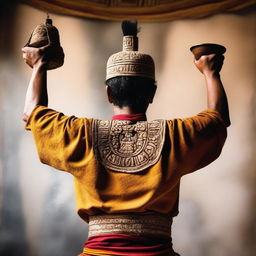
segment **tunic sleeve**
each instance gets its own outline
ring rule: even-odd
[[[171,149],[170,164],[175,163],[175,167],[180,173],[182,175],[195,171],[213,162],[220,154],[227,136],[227,129],[219,113],[213,110],[206,110],[193,117],[182,119],[175,119],[167,122],[169,129],[169,134]]]
[[[37,106],[32,112],[26,125],[25,129],[32,131],[35,142],[40,160],[43,163],[51,166],[57,169],[73,173],[80,170],[87,164],[90,153],[91,146],[88,137],[90,137],[90,119],[81,118],[77,118],[73,116],[66,116],[62,113],[56,111],[43,106]]]

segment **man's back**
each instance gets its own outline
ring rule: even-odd
[[[219,156],[226,137],[226,128],[218,112],[211,110],[207,110],[191,118],[167,120],[144,121],[136,120],[139,116],[133,115],[132,120],[103,120],[69,117],[43,106],[38,106],[32,113],[26,128],[32,130],[40,159],[44,163],[72,174],[75,179],[78,214],[87,222],[89,216],[101,213],[109,214],[127,212],[154,212],[172,217],[178,215],[178,201],[180,178],[184,175],[199,169],[209,164]],[[118,118],[127,119],[128,115],[123,115]]]

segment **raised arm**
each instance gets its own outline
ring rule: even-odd
[[[25,100],[25,105],[22,120],[27,122],[30,115],[34,108],[39,104],[44,106],[48,106],[47,83],[47,76],[45,56],[46,47],[41,48],[25,47],[22,50],[23,54],[23,58],[26,63],[33,69],[31,78],[28,87]]]
[[[230,125],[229,111],[227,98],[220,76],[220,71],[222,67],[223,63],[224,57],[223,55],[219,56],[214,54],[210,55],[202,56],[199,60],[195,61],[195,65],[204,76],[206,81],[207,90],[208,108],[218,111],[220,114],[227,127]]]

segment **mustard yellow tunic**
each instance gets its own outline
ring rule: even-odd
[[[167,120],[164,121],[165,130],[164,137],[164,142],[156,162],[140,172],[129,173],[114,171],[105,167],[96,155],[93,137],[93,127],[94,119],[80,118],[73,116],[66,116],[61,113],[43,106],[37,106],[32,113],[26,126],[26,130],[32,130],[40,161],[57,169],[71,173],[74,177],[77,208],[78,213],[83,220],[88,221],[88,216],[103,213],[125,213],[132,212],[141,213],[151,211],[167,215],[172,217],[178,215],[178,205],[180,180],[182,176],[197,170],[207,165],[216,159],[220,154],[226,138],[226,128],[218,112],[211,110],[206,110],[191,118]]]

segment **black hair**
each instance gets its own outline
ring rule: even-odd
[[[121,108],[125,106],[129,106],[132,110],[137,111],[143,111],[145,107],[147,107],[150,100],[154,94],[156,89],[156,83],[154,79],[136,76],[120,76],[118,77],[111,78],[106,81],[106,85],[108,85],[110,89],[110,93],[113,101],[113,104]]]

